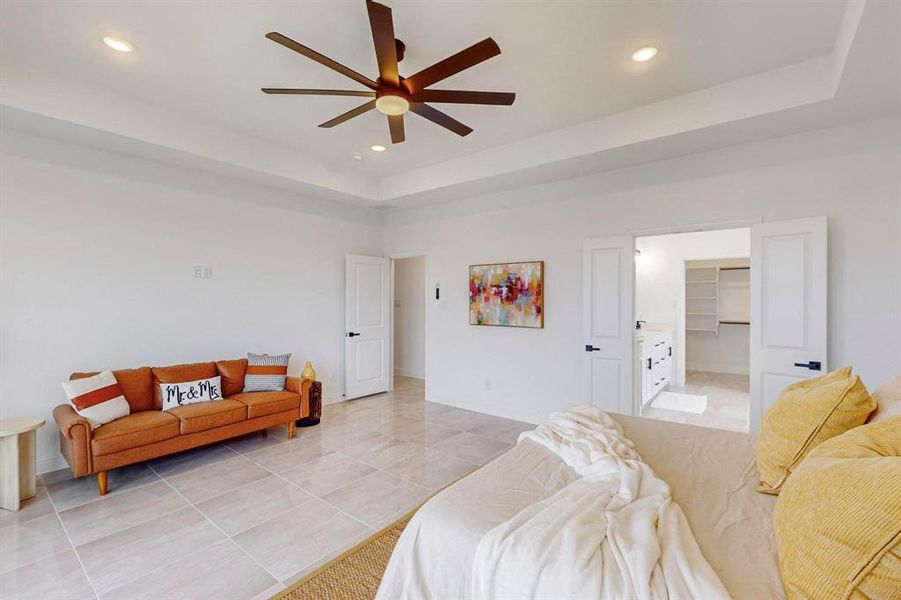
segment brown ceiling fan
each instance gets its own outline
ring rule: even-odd
[[[380,75],[375,81],[277,32],[267,33],[267,38],[332,69],[368,87],[370,91],[283,88],[262,88],[263,93],[274,94],[351,96],[373,98],[364,104],[319,125],[319,127],[329,128],[374,109],[387,116],[392,144],[405,140],[403,115],[409,110],[461,136],[471,133],[473,129],[426,103],[449,103],[491,105],[513,105],[515,93],[474,91],[432,90],[426,88],[453,75],[500,54],[500,50],[494,39],[488,38],[406,78],[399,75],[398,64],[404,57],[405,44],[395,37],[391,9],[387,6],[370,0],[366,2]]]

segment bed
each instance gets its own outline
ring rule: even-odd
[[[771,515],[777,498],[756,492],[757,477],[754,462],[754,440],[750,435],[620,415],[611,415],[651,468],[670,485],[673,499],[682,507],[700,550],[730,595],[736,599],[785,598],[779,574]],[[413,597],[468,598],[473,559],[480,540],[491,530],[529,506],[556,493],[578,477],[556,454],[526,439],[495,460],[438,494],[422,507],[408,526],[412,534],[402,537],[394,554],[400,553],[407,568],[414,567],[421,578],[385,577],[379,597]]]

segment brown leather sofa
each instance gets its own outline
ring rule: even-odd
[[[144,367],[113,372],[130,408],[131,414],[98,427],[92,430],[88,421],[76,413],[70,403],[56,406],[52,414],[59,428],[61,451],[74,475],[78,477],[96,474],[100,495],[108,492],[107,475],[109,470],[190,449],[281,424],[288,424],[288,438],[294,437],[295,420],[309,416],[310,407],[309,397],[312,380],[288,377],[285,391],[243,393],[247,359],[238,359],[160,367]],[[159,384],[192,381],[217,376],[221,376],[221,385],[224,399],[187,405],[163,411]],[[92,376],[97,373],[72,373],[70,380]]]

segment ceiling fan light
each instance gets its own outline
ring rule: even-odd
[[[396,95],[387,94],[381,96],[376,99],[376,109],[383,114],[391,116],[396,116],[405,114],[409,109],[409,103],[404,97]]]

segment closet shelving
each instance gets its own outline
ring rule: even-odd
[[[747,294],[750,284],[749,274],[750,266],[721,266],[717,265],[693,266],[686,265],[685,272],[685,331],[711,332],[718,335],[720,325],[750,325],[745,309],[741,309],[733,304],[737,292]]]
[[[718,296],[719,270],[716,266],[708,267],[686,267],[685,273],[686,295],[686,331],[698,331],[717,332],[718,326]]]

